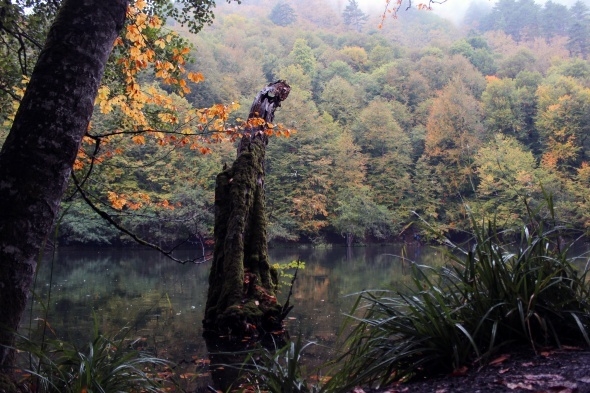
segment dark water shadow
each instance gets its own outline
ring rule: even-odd
[[[247,383],[247,379],[248,362],[261,347],[271,351],[282,348],[290,338],[285,330],[282,334],[273,334],[269,333],[257,338],[253,338],[247,337],[243,339],[239,339],[234,337],[222,336],[209,332],[203,334],[207,349],[210,362],[210,369],[211,379],[216,390],[225,392],[231,389],[237,389],[240,384]]]

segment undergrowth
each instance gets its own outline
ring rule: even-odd
[[[472,218],[472,238],[463,247],[450,243],[447,252],[449,264],[443,269],[414,265],[412,271],[413,284],[404,291],[382,291],[360,292],[348,319],[348,325],[356,324],[344,343],[347,350],[337,361],[342,363],[342,367],[324,387],[325,391],[344,391],[358,385],[382,386],[398,381],[450,372],[461,367],[483,364],[500,350],[526,345],[536,351],[541,347],[567,345],[589,345],[590,309],[590,286],[587,279],[587,267],[580,272],[568,256],[569,246],[564,246],[562,238],[568,234],[565,227],[547,224],[540,220],[532,220],[519,234],[500,232],[492,222],[480,223]],[[506,238],[519,238],[516,242],[505,241]],[[550,222],[555,222],[553,215]]]
[[[100,333],[95,320],[92,338],[86,346],[78,347],[67,341],[46,338],[42,345],[20,335],[17,345],[19,352],[23,357],[18,384],[22,392],[53,393],[77,393],[84,392],[107,393],[130,392],[162,392],[164,380],[158,376],[158,370],[163,370],[170,366],[170,362],[142,351],[131,348],[130,341],[126,339],[126,328],[112,336],[107,336]]]

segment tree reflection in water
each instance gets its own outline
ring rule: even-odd
[[[75,249],[63,248],[58,250],[53,266],[53,278],[48,320],[52,328],[61,338],[82,344],[86,342],[92,330],[93,316],[95,312],[102,331],[113,332],[125,327],[131,328],[129,338],[156,355],[181,364],[186,370],[185,377],[198,379],[206,374],[207,347],[202,336],[202,322],[207,290],[209,265],[182,265],[174,263],[151,251],[107,248],[93,248]],[[306,350],[309,369],[324,362],[334,354],[338,331],[345,314],[355,300],[355,296],[345,296],[362,290],[382,288],[397,289],[409,283],[408,263],[394,256],[403,255],[417,263],[430,265],[443,263],[440,250],[428,246],[416,247],[395,245],[352,248],[348,250],[343,247],[321,248],[277,248],[269,250],[272,263],[285,263],[299,259],[305,262],[305,269],[299,271],[291,302],[295,306],[287,320],[287,328],[291,335],[301,334],[304,340],[316,341],[319,345],[311,346]],[[47,304],[50,282],[51,261],[45,260],[41,265],[35,291],[38,299]],[[39,300],[32,304],[32,320],[46,318]],[[279,296],[286,297],[289,288],[285,288]]]

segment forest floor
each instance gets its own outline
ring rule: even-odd
[[[509,355],[499,355],[488,365],[484,367],[465,370],[455,374],[392,386],[386,389],[355,389],[353,393],[487,393],[511,392],[558,393],[590,393],[590,350],[582,350],[578,348],[564,348],[542,351],[536,354],[529,350],[518,351]]]

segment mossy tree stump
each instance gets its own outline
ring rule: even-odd
[[[216,178],[215,203],[214,256],[209,278],[208,296],[203,324],[206,333],[212,332],[240,337],[251,336],[280,329],[287,311],[277,302],[276,295],[277,277],[268,260],[264,184],[264,168],[265,152],[268,138],[265,132],[267,125],[273,121],[275,111],[287,97],[291,88],[285,81],[277,81],[267,86],[258,93],[250,110],[249,119],[264,119],[264,125],[250,126],[240,142],[236,159],[231,167],[223,170]],[[252,124],[261,123],[253,120]]]

